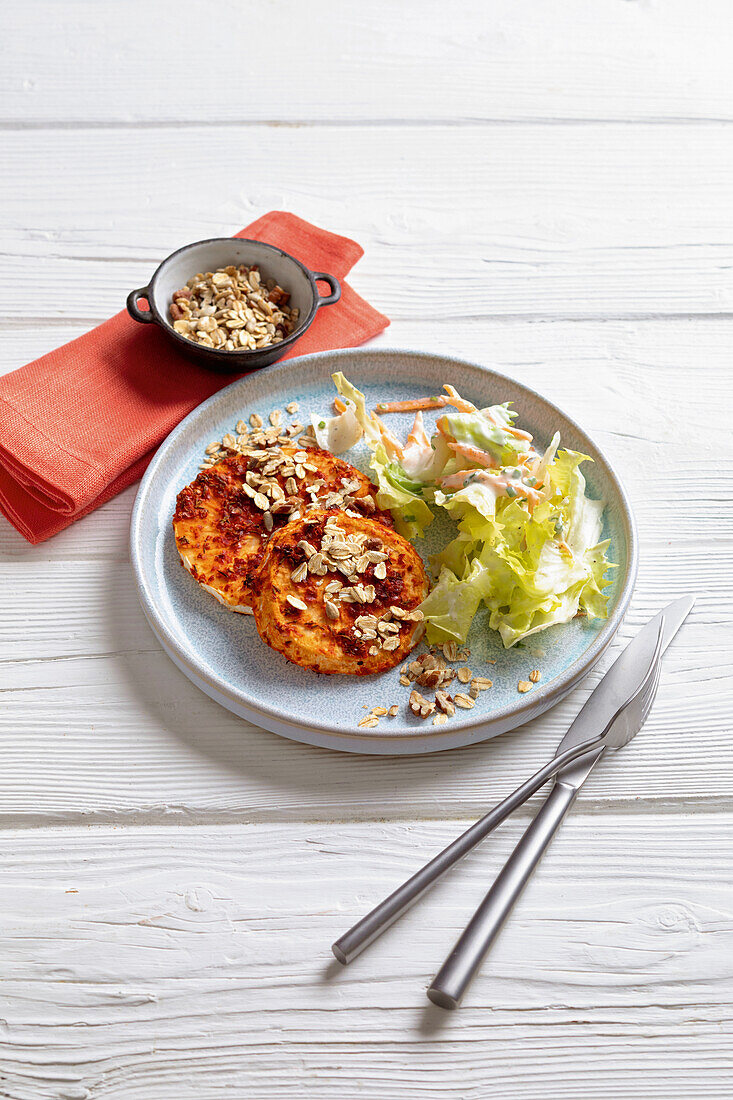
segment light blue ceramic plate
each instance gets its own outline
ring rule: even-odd
[[[457,747],[492,737],[531,719],[557,702],[591,670],[614,636],[630,599],[637,568],[636,536],[632,515],[622,486],[599,450],[578,426],[537,393],[493,371],[465,362],[436,355],[379,349],[326,352],[286,362],[237,381],[202,404],[175,429],[159,449],[142,480],[131,520],[131,557],[142,605],[151,627],[171,659],[202,690],[236,714],[274,732],[299,741],[348,751],[387,754],[417,753]],[[541,446],[559,429],[564,445],[587,453],[595,462],[584,467],[590,496],[606,500],[604,537],[611,539],[610,558],[617,563],[610,590],[610,615],[604,622],[579,619],[532,637],[530,645],[504,650],[496,633],[488,629],[485,612],[477,615],[468,640],[472,672],[492,678],[494,687],[481,695],[473,710],[460,711],[442,727],[414,718],[407,708],[408,689],[400,685],[398,670],[376,677],[321,676],[291,665],[260,641],[252,618],[229,612],[204,592],[181,566],[170,525],[178,491],[196,476],[205,445],[232,430],[236,421],[256,411],[266,419],[269,411],[296,399],[299,405],[298,419],[307,424],[310,412],[328,413],[334,393],[330,375],[340,369],[366,394],[368,404],[438,392],[446,381],[479,406],[510,401],[519,412],[517,424],[531,431]],[[370,730],[356,728],[367,707],[399,703],[401,712]],[[452,537],[449,521],[436,522],[418,548],[425,558]],[[542,681],[527,694],[518,694],[517,685],[535,667],[542,671]],[[363,469],[369,469],[365,446],[343,456]],[[407,417],[394,417],[389,421],[406,433]]]

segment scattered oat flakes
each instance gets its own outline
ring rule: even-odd
[[[306,561],[303,561],[291,574],[291,580],[295,583],[299,583],[305,580],[307,576],[308,569]]]
[[[467,667],[463,667],[458,670],[457,675],[460,682],[464,684],[469,683],[473,676],[471,669]]]
[[[371,713],[376,716],[381,717],[385,716],[389,713],[386,707],[380,706],[376,706],[372,708]]]
[[[541,678],[541,672],[537,669],[535,669],[530,672],[529,676],[529,680],[533,683],[538,683]]]
[[[399,708],[397,704],[394,704],[389,707],[388,714],[391,718],[397,716]]]
[[[517,686],[518,692],[523,693],[530,691],[532,687],[532,683],[528,681],[520,680]]]
[[[436,713],[433,718],[433,725],[436,726],[441,725],[447,722],[447,715],[444,713]]]
[[[379,721],[378,718],[367,715],[359,721],[358,726],[365,728],[373,728],[377,726]]]
[[[475,705],[475,700],[464,693],[456,693],[454,700],[455,704],[463,709],[472,709]]]
[[[493,681],[485,677],[478,676],[473,678],[472,685],[475,684],[479,691],[489,690],[493,685]]]
[[[286,411],[291,415],[295,414],[298,410],[298,403],[295,401],[290,401],[286,406]]]

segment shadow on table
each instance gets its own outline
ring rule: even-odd
[[[166,731],[194,753],[215,763],[224,772],[237,772],[249,780],[248,788],[242,791],[242,808],[280,812],[289,805],[298,808],[300,821],[328,813],[335,818],[394,813],[400,816],[443,811],[443,797],[450,789],[453,802],[462,777],[466,778],[466,806],[478,799],[480,805],[506,786],[506,776],[490,766],[497,753],[497,741],[426,755],[397,757],[358,755],[303,745],[250,725],[204,695],[171,662],[150,633],[150,649],[129,655],[124,664],[130,690],[153,726]],[[501,736],[504,755],[509,744],[524,733],[522,729]],[[480,781],[476,782],[477,760],[487,764],[479,769]],[[542,750],[538,745],[531,755],[540,758]]]

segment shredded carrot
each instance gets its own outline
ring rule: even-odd
[[[518,439],[522,439],[531,442],[533,438],[531,434],[504,423],[498,423],[488,410],[484,410],[483,414],[490,423]]]
[[[418,447],[426,448],[430,448],[430,440],[425,430],[422,413],[419,409],[415,415],[413,425],[407,437],[407,445],[414,444]]]
[[[466,469],[438,479],[439,484],[444,487],[449,488],[457,488],[463,485],[468,477],[476,473],[474,469]]]
[[[447,402],[462,412],[467,413],[474,413],[478,411],[475,405],[460,397],[453,386],[447,384],[443,387],[446,392],[448,398]]]
[[[399,441],[374,412],[372,416],[377,425],[385,447],[389,456],[393,458],[395,457],[402,458],[403,454],[403,448]]]
[[[376,411],[380,413],[405,412],[427,410],[433,408],[439,408],[444,407],[449,403],[447,398],[441,396],[437,397],[429,397],[410,400],[381,403],[377,404]]]
[[[448,446],[451,450],[455,452],[485,468],[495,469],[499,467],[497,460],[489,453],[469,444],[449,441]]]
[[[376,411],[380,413],[418,411],[443,408],[447,406],[452,406],[462,412],[474,413],[478,410],[474,405],[460,397],[454,387],[445,384],[446,395],[441,395],[410,400],[380,403],[376,407]]]
[[[468,477],[475,475],[478,479],[484,481],[493,486],[498,490],[505,490],[510,486],[513,490],[515,495],[524,497],[527,501],[530,513],[541,498],[540,494],[535,490],[514,479],[508,479],[502,475],[494,475],[483,470],[479,471],[473,470],[463,470],[438,480],[444,488],[457,488],[464,484]]]

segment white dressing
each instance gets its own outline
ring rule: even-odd
[[[311,414],[311,421],[317,442],[320,447],[336,455],[344,453],[358,442],[364,433],[351,404],[347,404],[345,411],[336,416],[326,418],[315,414]]]

